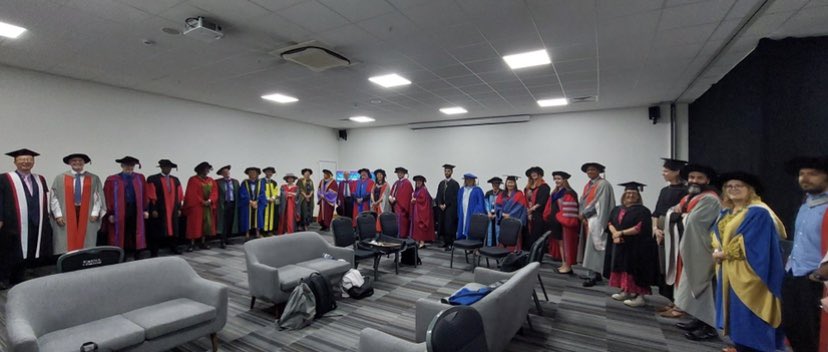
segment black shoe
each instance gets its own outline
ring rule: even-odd
[[[452,246],[449,245],[449,246],[444,247],[444,251],[446,251],[447,252],[452,250]]]
[[[193,252],[194,250],[194,244],[193,246],[192,244],[188,246],[186,250],[188,252]]]
[[[719,336],[715,329],[709,326],[703,324],[699,329],[688,332],[684,335],[687,339],[695,341],[704,341],[713,339],[717,339]]]
[[[171,252],[177,255],[183,254],[182,253],[178,246],[174,246],[172,247],[171,248]]]
[[[584,287],[592,287],[596,285],[599,280],[596,280],[594,277],[583,282],[582,285]]]
[[[696,319],[692,319],[692,320],[684,322],[680,322],[675,324],[675,327],[687,331],[693,331],[698,329],[704,326],[704,325],[700,320]]]
[[[206,243],[201,243],[199,247],[201,249],[209,249],[212,247]]]
[[[224,241],[221,241],[219,245],[220,248],[222,249],[226,249],[226,245]]]

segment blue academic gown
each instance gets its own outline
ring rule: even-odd
[[[488,214],[495,213],[495,219],[489,222],[488,233],[485,243],[488,246],[493,246],[497,245],[497,241],[499,238],[500,229],[499,226],[499,222],[501,215],[500,210],[496,208],[495,203],[498,195],[489,190],[485,196],[485,207]],[[502,190],[499,192],[503,192]]]
[[[781,293],[784,270],[778,232],[775,227],[773,219],[766,209],[752,205],[746,211],[745,217],[735,232],[744,236],[745,244],[745,259],[753,271],[776,298],[781,297]],[[769,351],[784,350],[784,334],[780,328],[775,328],[756,315],[750,308],[743,303],[731,287],[728,293],[729,297],[729,336],[734,343],[747,346],[760,351]],[[724,329],[723,294],[722,290],[721,269],[718,270],[716,290],[716,324],[718,329]],[[712,229],[715,236],[720,240],[722,235],[715,223]],[[727,209],[722,211],[720,217],[731,211]]]
[[[264,215],[267,204],[266,185],[266,179],[263,178],[256,181],[258,185],[255,190],[256,194],[251,194],[249,188],[249,178],[241,182],[239,189],[239,201],[236,203],[239,210],[239,230],[242,232],[246,232],[253,228],[263,229],[264,223]],[[256,210],[256,224],[250,224],[250,210],[249,203],[252,199],[256,199],[258,203],[258,206]]]
[[[468,236],[470,218],[472,214],[481,213],[486,214],[486,210],[484,197],[484,193],[480,187],[475,186],[471,189],[471,193],[469,199],[468,210],[466,214],[464,214],[464,206],[463,202],[464,198],[465,187],[461,187],[458,192],[457,204],[458,212],[458,227],[456,237],[458,239],[466,239]]]

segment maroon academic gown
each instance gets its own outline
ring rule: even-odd
[[[132,182],[133,189],[135,193],[135,217],[136,221],[134,234],[126,234],[126,194],[125,185],[120,173],[107,177],[104,186],[104,192],[106,200],[107,213],[104,219],[108,219],[109,215],[113,215],[115,219],[114,224],[106,220],[109,245],[125,248],[125,238],[135,236],[135,250],[141,250],[146,248],[145,224],[143,213],[148,210],[148,205],[149,199],[147,193],[145,176],[139,173],[133,173]]]
[[[390,196],[395,198],[396,200],[393,205],[393,208],[397,218],[399,233],[400,238],[408,238],[410,233],[411,206],[411,202],[413,191],[413,185],[406,177],[395,182],[392,187]]]
[[[435,236],[432,202],[433,200],[425,186],[414,190],[411,206],[411,235],[414,240],[419,241],[435,241]]]

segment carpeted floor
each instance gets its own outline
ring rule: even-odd
[[[394,275],[393,260],[384,259],[380,265],[380,277],[373,296],[363,300],[339,299],[338,309],[300,331],[278,331],[275,326],[274,307],[266,302],[257,302],[255,309],[250,310],[244,254],[239,243],[224,250],[216,248],[183,254],[202,277],[229,285],[228,321],[220,336],[222,351],[357,351],[360,330],[371,327],[411,341],[414,336],[414,305],[419,298],[439,300],[472,280],[471,266],[464,262],[461,255],[456,255],[454,269],[449,268],[449,253],[436,248],[420,250],[423,265],[417,267],[401,266],[399,275]],[[540,270],[549,298],[547,303],[538,285],[537,291],[541,301],[543,317],[532,308],[531,315],[534,331],[524,322],[524,334],[515,336],[506,350],[518,352],[539,351],[686,351],[690,352],[717,351],[725,345],[722,341],[699,343],[686,340],[682,331],[674,327],[675,320],[658,317],[653,310],[667,301],[659,296],[648,297],[648,306],[640,308],[630,308],[608,297],[616,291],[603,285],[584,289],[578,277],[555,274],[553,263],[545,262]],[[0,351],[7,351],[5,327],[5,290],[0,293]],[[207,337],[178,347],[173,351],[206,351],[211,347]],[[360,264],[362,274],[370,274],[370,259]],[[49,273],[54,268],[40,268],[35,275]],[[321,233],[331,241],[330,233]]]

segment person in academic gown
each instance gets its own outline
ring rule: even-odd
[[[527,224],[528,206],[525,196],[522,191],[518,189],[517,184],[518,176],[507,176],[505,183],[505,190],[499,193],[495,203],[495,207],[498,218],[496,219],[498,226],[503,219],[508,218],[519,219],[524,227]],[[514,246],[508,249],[512,251],[516,251],[522,249],[522,238],[518,237],[518,243]],[[499,244],[499,231],[495,242]]]
[[[132,252],[134,259],[139,259],[141,251],[146,248],[146,241],[145,220],[149,218],[146,180],[143,174],[133,172],[136,164],[140,167],[140,161],[132,156],[127,156],[115,161],[121,165],[122,172],[110,176],[106,179],[104,187],[107,209],[108,241],[110,245],[123,248],[126,253]]]
[[[5,289],[24,280],[26,268],[40,264],[52,257],[53,243],[51,227],[48,222],[49,206],[49,189],[43,176],[32,173],[37,153],[28,149],[22,149],[5,154],[14,158],[15,171],[0,175],[0,289]]]
[[[312,222],[315,201],[314,186],[312,179],[310,178],[313,173],[312,169],[306,168],[301,170],[302,178],[299,179],[296,184],[299,190],[299,215],[300,217],[299,230],[305,231]]]
[[[300,223],[300,212],[299,208],[301,195],[299,193],[300,191],[298,187],[295,183],[298,177],[292,173],[288,173],[282,178],[287,182],[280,187],[280,216],[279,220],[278,235],[297,232],[299,221]]]
[[[377,214],[376,227],[377,234],[381,232],[381,224],[378,215],[384,212],[392,211],[392,207],[389,200],[391,187],[386,180],[386,172],[382,169],[376,169],[374,173],[376,181],[371,191],[371,208],[369,210]]]
[[[415,189],[411,201],[411,228],[410,232],[413,239],[418,242],[419,248],[423,248],[426,242],[434,241],[435,237],[435,233],[433,217],[433,207],[432,209],[433,199],[425,186],[426,180],[424,176],[418,175],[413,177],[415,184]]]
[[[490,223],[488,229],[488,233],[485,242],[485,246],[493,246],[497,245],[497,240],[499,237],[499,221],[498,223],[499,214],[495,206],[496,201],[499,195],[503,191],[500,187],[502,180],[500,177],[493,177],[487,181],[493,188],[486,192],[484,196],[485,208],[490,220]]]
[[[460,187],[458,182],[452,178],[453,170],[455,166],[451,164],[444,164],[443,168],[445,179],[441,180],[439,184],[435,199],[437,207],[437,219],[436,224],[438,228],[438,236],[443,242],[444,250],[449,251],[450,250],[456,236],[458,220],[457,215],[457,193]]]
[[[544,170],[538,166],[534,166],[527,171],[528,176],[531,180],[531,188],[524,190],[528,204],[528,228],[523,243],[523,249],[528,251],[537,239],[538,240],[548,229],[547,222],[543,220],[543,215],[551,191],[550,187],[543,178],[544,174]],[[553,258],[558,257],[558,252],[553,252]]]
[[[685,337],[693,341],[715,339],[719,337],[713,327],[715,323],[715,302],[712,282],[715,276],[714,263],[712,258],[711,229],[720,211],[721,203],[716,189],[708,185],[717,177],[712,168],[696,164],[688,164],[682,170],[682,178],[688,179],[688,194],[668,212],[669,227],[665,231],[665,253],[670,253],[665,260],[666,283],[675,283],[675,308],[666,312],[661,316],[680,317],[686,313],[694,318],[688,322],[679,322],[675,326],[687,331]]]
[[[280,189],[278,183],[272,177],[275,175],[276,171],[274,167],[267,167],[263,169],[265,176],[265,193],[267,201],[264,212],[264,219],[263,230],[265,236],[270,236],[276,234],[278,227],[280,200]]]
[[[601,272],[603,271],[606,241],[606,230],[609,219],[609,213],[616,206],[614,193],[611,184],[600,175],[605,171],[604,165],[594,162],[589,162],[582,165],[581,169],[589,178],[579,201],[579,217],[582,223],[582,231],[585,235],[579,239],[583,242],[579,247],[584,247],[583,261],[582,266],[588,270],[583,286],[590,287],[601,281]]]
[[[397,218],[399,233],[400,238],[408,238],[410,233],[411,209],[411,201],[413,193],[413,187],[410,181],[405,177],[409,171],[403,167],[398,167],[394,169],[399,179],[393,185],[390,192],[389,201],[392,205]]]
[[[325,169],[323,172],[323,180],[320,181],[317,191],[317,200],[319,207],[318,223],[320,224],[322,232],[328,230],[331,224],[338,196],[337,189],[337,183],[330,170]]]
[[[346,170],[343,173],[343,181],[338,182],[336,192],[337,196],[336,201],[336,210],[338,215],[352,218],[353,222],[352,224],[355,228],[355,224],[356,217],[354,212],[354,208],[356,183],[355,181],[350,180],[350,172]]]
[[[782,319],[782,287],[785,274],[780,244],[787,236],[784,226],[771,208],[761,200],[762,186],[756,176],[742,171],[722,174],[719,180],[723,182],[723,208],[714,227],[712,258],[716,261],[716,325],[735,345],[737,351],[760,351],[764,352],[785,351],[784,335],[780,327]]]
[[[179,221],[184,195],[179,179],[171,174],[173,168],[177,169],[177,165],[168,159],[163,159],[158,162],[161,173],[149,176],[147,180],[147,187],[149,203],[150,217],[148,224],[149,233],[148,238],[151,256],[157,258],[159,246],[166,243],[174,254],[182,254],[178,248],[179,232]]]
[[[105,206],[102,182],[98,176],[83,169],[91,160],[87,154],[75,153],[63,158],[64,163],[71,166],[71,170],[55,177],[51,190],[51,204],[54,251],[54,255],[60,255],[67,252],[80,249],[95,247],[97,240],[97,233],[101,226],[100,218],[105,210]]]
[[[667,311],[673,308],[674,293],[674,288],[672,284],[667,284],[664,276],[665,272],[664,230],[666,222],[666,216],[669,209],[679,203],[682,198],[687,194],[687,185],[680,175],[681,169],[688,163],[682,160],[662,158],[663,162],[662,173],[662,177],[669,184],[661,189],[658,199],[652,214],[653,233],[659,245],[659,265],[661,276],[659,283],[659,294],[670,300],[670,304],[656,310],[660,313]]]
[[[256,238],[260,237],[260,231],[263,227],[264,221],[265,208],[267,204],[266,185],[266,180],[258,178],[262,171],[257,167],[249,167],[244,171],[248,178],[241,182],[240,186],[238,207],[239,209],[239,230],[245,234],[245,241],[249,240],[251,235]]]
[[[238,226],[239,224],[237,203],[239,199],[240,185],[239,181],[231,177],[230,173],[231,169],[231,165],[225,165],[218,170],[217,175],[221,177],[215,180],[217,184],[219,197],[217,207],[217,222],[216,226],[217,230],[221,235],[220,242],[220,248],[225,249],[228,242],[228,238],[238,233]]]
[[[614,208],[611,212],[607,230],[611,236],[607,240],[605,255],[604,277],[609,279],[609,286],[621,289],[618,293],[611,295],[614,300],[622,301],[626,305],[632,307],[641,307],[646,305],[644,295],[651,295],[651,285],[655,285],[658,276],[657,259],[658,261],[656,242],[652,236],[651,213],[642,203],[642,198],[640,193],[645,185],[634,181],[620,184],[625,189],[622,198],[622,204]]]
[[[570,174],[563,171],[556,171],[552,173],[554,182],[556,186],[549,198],[543,214],[544,221],[548,223],[550,232],[549,253],[560,253],[562,260],[562,266],[555,271],[560,274],[573,274],[572,267],[577,263],[580,223],[578,216],[578,195],[571,187],[569,183]]]
[[[217,211],[220,193],[218,184],[211,177],[207,176],[212,168],[210,164],[206,162],[202,162],[193,169],[197,174],[189,178],[187,185],[184,199],[183,212],[186,218],[186,236],[190,241],[187,251],[191,253],[194,249],[196,240],[200,239],[200,248],[205,249],[211,248],[206,242],[206,238],[215,236],[217,229]]]
[[[354,197],[354,208],[351,216],[354,221],[352,226],[356,227],[356,219],[362,212],[371,211],[371,191],[374,185],[374,181],[370,177],[371,172],[368,168],[363,168],[358,171],[360,178],[355,183],[355,187],[353,195]]]
[[[457,198],[458,210],[458,225],[456,239],[467,239],[470,225],[471,214],[486,214],[484,194],[481,188],[476,185],[477,176],[471,173],[467,173],[463,175],[464,181],[464,186],[458,192]]]

